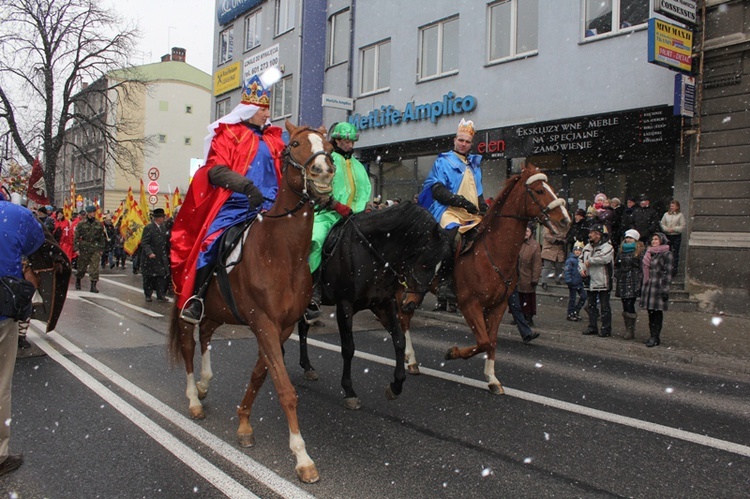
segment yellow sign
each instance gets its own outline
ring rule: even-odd
[[[241,66],[241,62],[239,61],[218,71],[214,75],[214,96],[220,95],[241,86],[242,81]]]
[[[648,46],[648,62],[658,64],[673,69],[690,72],[692,68],[692,53],[693,35],[692,31],[652,17],[649,21]]]

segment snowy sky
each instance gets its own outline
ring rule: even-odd
[[[159,61],[162,55],[169,53],[172,46],[184,47],[187,51],[186,62],[212,75],[212,62],[213,28],[216,15],[214,1],[210,0],[106,0],[102,5],[117,12],[126,22],[138,24],[143,38],[138,45],[138,53],[133,55],[134,64],[145,64]]]

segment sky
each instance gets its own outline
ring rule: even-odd
[[[178,46],[186,49],[186,62],[212,75],[213,30],[216,14],[214,0],[107,0],[103,5],[117,12],[126,22],[139,24],[142,38],[133,57],[134,64],[146,64],[160,61],[161,56],[171,52],[171,47]]]

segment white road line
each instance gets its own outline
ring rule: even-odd
[[[744,456],[750,458],[750,447],[743,445],[661,425],[611,413],[510,388],[504,386],[505,394],[512,397],[570,412],[595,418],[678,439]],[[487,390],[487,382],[473,379],[420,366],[420,373],[437,378]],[[355,356],[372,362],[395,367],[395,361],[390,359],[363,352],[355,351]],[[308,345],[317,347],[336,352],[341,352],[340,346],[308,338]],[[292,334],[291,339],[299,341],[298,335]]]
[[[102,300],[116,301],[121,305],[149,316],[156,318],[160,318],[164,317],[164,314],[158,313],[153,311],[124,301],[120,298],[110,296],[101,292],[97,294],[89,292],[68,290],[68,298],[85,301],[88,303],[92,303],[88,300],[83,300],[89,298],[96,298]]]
[[[132,383],[86,353],[55,331],[46,334],[63,348],[83,361],[142,403],[158,413],[166,419],[221,456],[265,486],[283,497],[298,498],[315,498],[311,494],[283,478],[237,449],[214,435]],[[44,323],[32,321],[33,328],[44,331],[38,327]],[[40,340],[37,344],[47,342],[35,335]],[[54,351],[50,346],[46,345],[50,349]]]
[[[113,279],[103,278],[100,275],[100,281],[127,289],[133,291],[135,291],[139,293],[143,293],[143,287],[136,287]]]
[[[103,399],[176,457],[230,498],[258,498],[254,494],[210,462],[201,456],[103,385],[55,349],[34,331],[29,330],[28,335],[33,343],[41,349],[51,358],[67,370],[87,387]]]

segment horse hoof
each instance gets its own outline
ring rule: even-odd
[[[386,395],[387,399],[392,401],[397,399],[399,395],[395,393],[392,389],[390,385],[386,387]]]
[[[245,448],[252,447],[254,444],[254,433],[242,434],[237,433],[237,439],[239,446]]]
[[[501,395],[505,393],[503,388],[502,385],[498,385],[490,384],[489,389],[491,393],[497,395]]]
[[[448,350],[444,356],[445,360],[452,360],[458,357],[458,348],[454,346]]]
[[[204,400],[207,395],[208,389],[202,390],[199,387],[198,392],[198,399],[200,400]]]
[[[190,417],[193,419],[204,419],[205,417],[205,413],[202,406],[194,406],[189,408]]]
[[[409,374],[414,375],[419,375],[420,373],[419,367],[418,364],[409,364],[411,365],[407,365],[407,370]]]
[[[347,409],[353,410],[357,410],[361,408],[361,404],[360,400],[356,397],[352,397],[354,398],[345,398],[344,400],[344,404]]]
[[[318,482],[320,478],[317,469],[315,465],[311,465],[309,466],[302,466],[296,469],[297,474],[299,479],[304,483],[313,483]]]
[[[304,372],[304,378],[309,381],[317,381],[319,378],[318,373],[313,369],[309,370]]]

